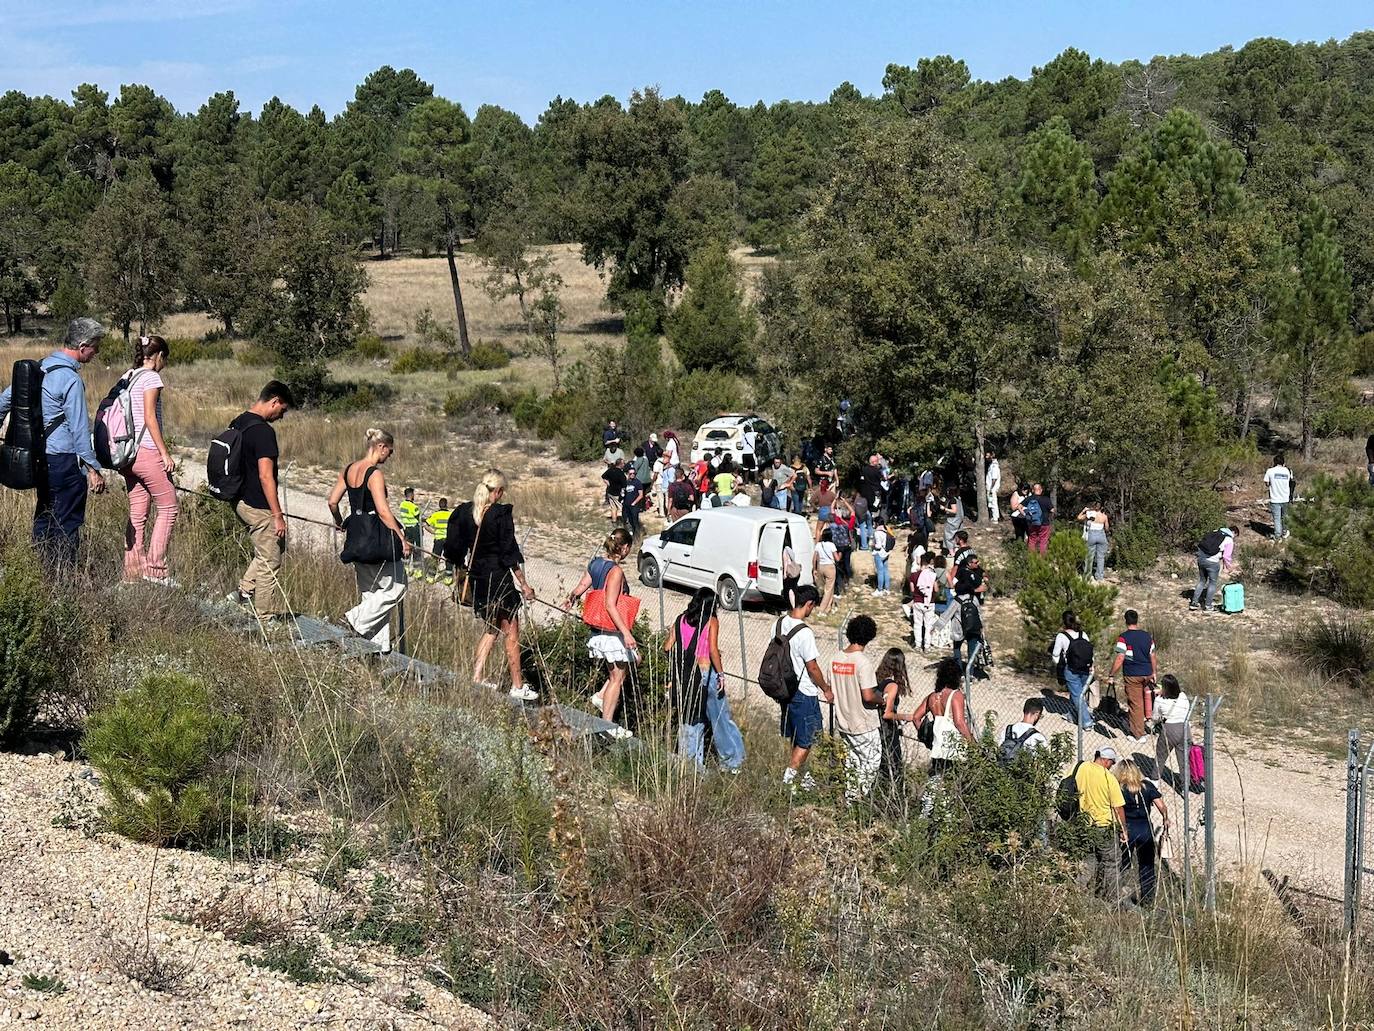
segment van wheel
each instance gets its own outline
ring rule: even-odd
[[[651,556],[642,556],[639,565],[639,575],[641,583],[646,587],[655,588],[661,586],[662,576],[661,569],[656,559]]]
[[[742,602],[742,591],[732,577],[724,575],[718,583],[717,592],[718,601],[721,608],[730,611],[736,611],[740,609]]]

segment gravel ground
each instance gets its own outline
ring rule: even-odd
[[[79,828],[91,812],[96,789],[83,767],[46,755],[0,754],[0,946],[11,962],[0,966],[0,1022],[85,1031],[246,1028],[259,1029],[337,1028],[344,1029],[476,1028],[493,1026],[487,1017],[419,977],[413,964],[403,964],[388,950],[344,942],[321,942],[320,959],[345,974],[330,982],[300,985],[277,972],[248,964],[241,956],[261,956],[261,948],[226,939],[224,932],[188,924],[185,917],[214,911],[225,900],[297,925],[305,935],[312,915],[333,901],[317,883],[270,863],[230,863],[198,854],[139,846],[110,834],[87,835]],[[169,990],[153,991],[132,977],[149,971],[149,955],[165,966],[185,968]],[[63,994],[47,994],[21,985],[25,975],[55,977],[67,987]]]

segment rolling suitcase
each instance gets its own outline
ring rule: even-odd
[[[1245,600],[1243,583],[1233,582],[1225,585],[1222,591],[1222,611],[1229,614],[1242,613],[1245,607]]]

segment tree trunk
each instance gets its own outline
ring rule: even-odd
[[[446,253],[454,300],[458,329],[460,349],[464,357],[470,356],[471,349],[458,269],[456,263],[454,238],[456,234],[456,229],[447,233],[445,239]]]
[[[1304,459],[1310,461],[1314,455],[1314,421],[1313,410],[1315,405],[1316,383],[1316,370],[1313,362],[1309,361],[1304,364],[1300,377],[1300,394],[1299,399],[1301,434],[1301,452]]]
[[[975,520],[980,522],[988,511],[988,501],[986,489],[986,468],[985,457],[986,453],[985,438],[986,430],[982,419],[977,419],[973,425],[976,447],[975,460],[976,482],[976,502],[977,510]]]
[[[1052,464],[1050,472],[1050,476],[1051,484],[1049,494],[1051,507],[1057,511],[1058,505],[1058,494],[1060,475],[1060,468],[1059,461],[1056,459]]]
[[[225,313],[222,317],[222,321],[226,337],[232,338],[235,334],[235,329],[233,319],[233,315],[229,313]]]

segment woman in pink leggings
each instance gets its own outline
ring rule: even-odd
[[[130,514],[127,530],[123,581],[132,582],[141,579],[166,586],[175,585],[167,572],[166,553],[178,511],[176,492],[169,475],[176,467],[164,437],[161,395],[165,384],[160,375],[167,365],[169,351],[167,342],[159,336],[139,337],[134,343],[133,365],[125,377],[135,377],[132,387],[134,431],[140,445],[133,465],[123,472],[129,494]],[[147,529],[151,510],[155,505],[156,513],[151,533]]]

